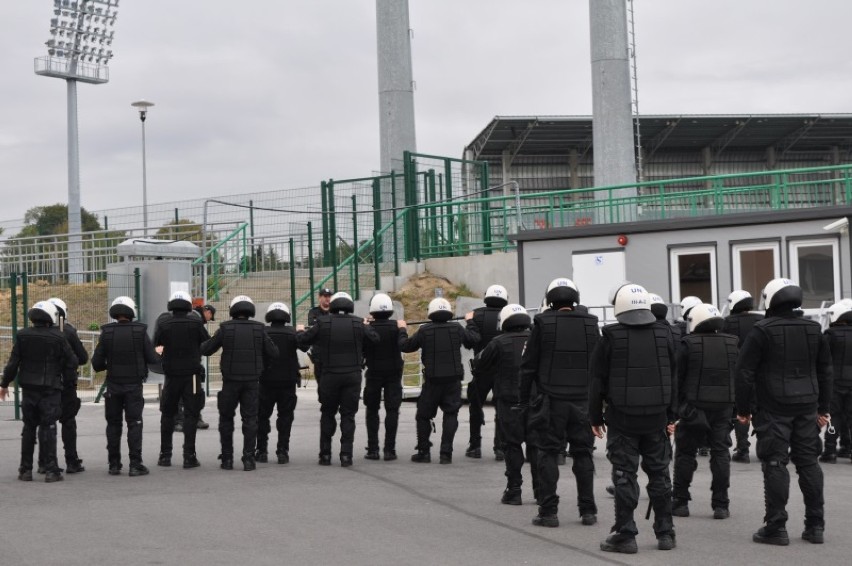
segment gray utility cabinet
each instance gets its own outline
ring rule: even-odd
[[[107,266],[109,304],[120,295],[128,296],[137,301],[138,320],[148,325],[149,335],[153,335],[154,325],[159,315],[165,312],[169,298],[175,292],[181,290],[191,294],[192,272],[192,261],[200,256],[200,248],[191,242],[139,238],[126,240],[117,246],[119,261]],[[140,277],[138,298],[136,294],[135,271],[138,267]]]

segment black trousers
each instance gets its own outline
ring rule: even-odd
[[[508,489],[519,489],[523,483],[522,470],[525,458],[522,445],[526,444],[528,453],[533,452],[527,432],[525,412],[511,409],[515,402],[498,399],[495,401],[497,425],[502,441],[502,447],[505,457],[507,484]],[[536,459],[532,454],[528,454],[529,458],[534,494],[538,495],[538,474]]]
[[[173,376],[167,375],[163,386],[160,404],[161,416],[161,453],[172,455],[173,449],[173,435],[181,401],[184,407],[183,428],[184,440],[183,455],[195,455],[196,449],[197,419],[198,421],[200,411],[199,394],[202,384],[195,375],[182,376]],[[193,393],[193,380],[195,380],[196,393]]]
[[[197,416],[196,425],[197,429],[197,421],[201,419],[201,412],[206,404],[207,396],[206,391],[203,385],[206,380],[206,370],[204,364],[200,364],[196,373],[197,382],[195,403]],[[183,426],[185,414],[184,401],[183,397],[179,397],[178,408],[175,417],[175,422]]]
[[[630,434],[610,427],[607,433],[607,457],[612,465],[612,481],[615,488],[615,523],[610,531],[634,536],[639,533],[634,517],[634,512],[638,505],[640,490],[637,477],[641,457],[641,466],[648,478],[647,490],[655,516],[653,527],[656,536],[674,532],[671,510],[671,497],[672,489],[669,473],[672,451],[669,439],[664,429],[645,434]]]
[[[56,422],[60,414],[61,394],[59,389],[42,390],[40,389],[22,388],[21,411],[22,409],[23,429],[22,434],[20,471],[32,470],[37,435],[40,448],[39,458],[44,459],[42,463],[47,471],[58,471]]]
[[[276,429],[278,434],[277,454],[289,452],[289,444],[295,408],[297,404],[297,382],[265,383],[261,382],[259,388],[259,402],[257,452],[268,452],[268,440],[271,430],[270,419],[277,405]]]
[[[355,419],[359,406],[359,399],[361,387],[361,372],[343,373],[324,371],[319,386],[319,399],[321,407],[320,434],[320,455],[327,455],[331,454],[331,442],[337,428],[336,414],[340,412],[340,454],[351,456],[353,452],[353,445],[355,429]]]
[[[143,390],[142,383],[128,384],[111,382],[107,379],[107,391],[104,396],[105,402],[105,416],[107,423],[106,429],[108,458],[110,463],[121,464],[121,452],[120,447],[122,432],[122,418],[127,422],[127,441],[129,452],[129,457],[131,464],[142,464],[142,436],[143,424],[142,415],[144,404]]]
[[[770,531],[785,526],[788,518],[786,507],[789,496],[790,477],[787,468],[788,461],[792,461],[797,472],[805,506],[805,526],[824,526],[823,474],[818,462],[821,449],[820,433],[815,414],[783,416],[759,410],[752,421],[757,435],[757,454],[762,463],[766,512],[764,520]]]
[[[458,426],[458,412],[461,406],[461,379],[448,382],[442,382],[436,383],[428,380],[424,381],[420,396],[417,403],[416,417],[417,439],[417,450],[422,451],[428,451],[431,446],[430,438],[431,432],[431,420],[436,417],[439,406],[443,414],[442,434],[440,449],[441,454],[451,455],[453,451],[453,442]]]
[[[835,433],[831,434],[826,431],[824,436],[825,446],[825,452],[830,453],[836,453],[837,442],[840,437],[841,447],[849,447],[849,430],[852,423],[852,388],[843,388],[835,387],[832,393],[831,406],[830,412]],[[844,444],[844,432],[847,438]]]
[[[485,424],[485,418],[483,409],[489,393],[493,390],[494,382],[494,376],[490,374],[486,375],[477,373],[467,385],[467,396],[469,405],[470,421],[470,438],[469,443],[471,448],[481,448],[481,429]],[[501,448],[502,444],[501,433],[499,426],[495,426],[495,434],[493,444],[495,451]]]
[[[711,504],[714,509],[719,507],[727,509],[729,505],[728,490],[730,483],[730,448],[732,444],[731,437],[731,409],[708,410],[694,409],[704,414],[710,430],[691,428],[682,424],[677,427],[675,434],[675,443],[676,447],[674,459],[673,498],[691,500],[689,489],[696,469],[698,465],[696,457],[698,449],[703,446],[710,447],[710,470],[712,475],[711,488]]]
[[[258,406],[259,384],[257,380],[249,381],[241,381],[225,380],[217,398],[219,414],[219,428],[222,459],[232,459],[234,453],[233,436],[235,427],[234,421],[238,405],[242,422],[243,444],[243,457],[254,456],[258,427]]]
[[[594,438],[588,417],[586,403],[569,401],[550,397],[550,413],[547,427],[537,432],[537,460],[536,465],[538,470],[540,515],[556,515],[558,510],[559,498],[556,492],[559,475],[558,456],[567,441],[572,459],[572,471],[575,477],[577,487],[579,515],[597,512],[594,496],[594,465],[592,457]]]
[[[76,386],[76,382],[64,382],[60,395],[60,410],[58,420],[61,425],[61,433],[66,463],[77,463],[79,460],[77,452],[77,430],[76,417],[81,406],[81,401],[77,395]],[[39,443],[39,451],[38,462],[40,469],[45,463],[44,446]]]
[[[396,440],[400,408],[402,401],[403,388],[401,378],[401,371],[394,374],[386,377],[368,378],[363,391],[363,399],[366,410],[366,424],[368,440],[367,450],[379,450],[379,437],[380,417],[379,412],[383,396],[384,399],[385,417],[384,451],[392,451],[396,449]]]

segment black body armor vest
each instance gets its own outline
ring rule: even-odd
[[[611,349],[608,399],[619,411],[629,415],[650,415],[665,412],[672,402],[672,388],[673,370],[670,356],[671,334],[667,329],[655,324],[644,326],[625,326],[618,323],[604,327],[603,332],[610,341]]]
[[[712,410],[731,406],[735,399],[735,368],[738,354],[737,337],[729,334],[709,334],[700,333],[688,335],[684,340],[688,350],[688,366],[684,386],[684,395],[687,401],[698,408]]]
[[[539,357],[538,370],[540,387],[543,392],[559,398],[575,400],[584,400],[588,398],[589,377],[589,365],[591,353],[600,338],[597,316],[571,311],[545,311],[535,317],[535,323],[540,330],[538,347]]]
[[[241,381],[247,381],[258,380],[264,368],[264,350],[265,326],[261,322],[247,319],[233,319],[221,323],[219,330],[222,334],[222,353],[220,366],[224,380]]]
[[[738,337],[738,347],[742,347],[743,343],[755,324],[764,318],[763,315],[750,312],[742,312],[744,313],[731,314],[725,318],[721,331]]]
[[[349,373],[360,372],[363,355],[364,326],[362,319],[353,315],[334,313],[318,319],[319,331],[319,336],[316,344],[320,345],[320,349],[323,366],[323,372],[342,373]]]
[[[106,365],[107,379],[116,383],[142,383],[147,376],[148,370],[145,352],[147,326],[142,323],[131,321],[108,323],[101,328],[101,340],[106,358]]]
[[[448,322],[442,323],[427,323],[420,327],[417,334],[424,333],[421,337],[421,358],[424,368],[424,379],[444,380],[463,379],[464,371],[461,358],[461,351],[464,330],[459,324]]]
[[[828,328],[825,333],[828,338],[833,364],[833,387],[843,389],[852,389],[852,326],[841,325]]]
[[[763,377],[766,391],[775,402],[781,405],[794,405],[818,402],[819,393],[816,366],[822,334],[819,323],[801,318],[791,318],[771,317],[755,323],[755,328],[760,328],[769,338],[769,352],[764,352]]]
[[[473,320],[480,334],[480,340],[474,346],[474,355],[479,354],[495,337],[500,335],[503,331],[498,327],[499,315],[502,309],[498,307],[491,307],[485,306],[473,310]]]
[[[297,352],[296,328],[280,323],[273,323],[266,328],[266,333],[279,350],[279,358],[270,361],[260,377],[260,381],[266,383],[291,383],[300,381],[300,367]]]
[[[399,373],[403,367],[403,362],[399,345],[399,336],[400,332],[396,320],[385,319],[383,320],[375,320],[369,325],[379,334],[380,340],[377,344],[366,343],[364,347],[364,355],[366,360],[367,370],[366,375],[367,379],[376,378]]]
[[[200,346],[209,336],[202,321],[197,316],[181,311],[170,314],[159,317],[155,335],[155,345],[163,345],[163,371],[168,376],[192,376],[198,371],[201,355]]]
[[[18,332],[16,340],[18,348],[19,361],[18,372],[18,382],[22,388],[30,386],[42,388],[61,389],[63,371],[68,364],[64,354],[65,339],[57,327],[42,326],[22,329]]]
[[[495,398],[507,401],[518,402],[520,386],[520,367],[525,346],[530,333],[529,329],[519,332],[506,332],[494,339],[495,345],[499,347],[499,368],[494,384],[494,394]]]

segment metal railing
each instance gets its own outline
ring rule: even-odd
[[[247,223],[243,223],[192,262],[192,266],[198,270],[197,277],[201,280],[195,285],[196,289],[201,289],[205,298],[212,300],[218,300],[221,292],[236,279],[244,278],[248,272],[250,268],[247,241]]]

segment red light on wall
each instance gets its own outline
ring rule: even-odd
[[[628,242],[629,241],[627,236],[623,234],[619,235],[617,239],[617,243],[622,246],[626,246]]]

